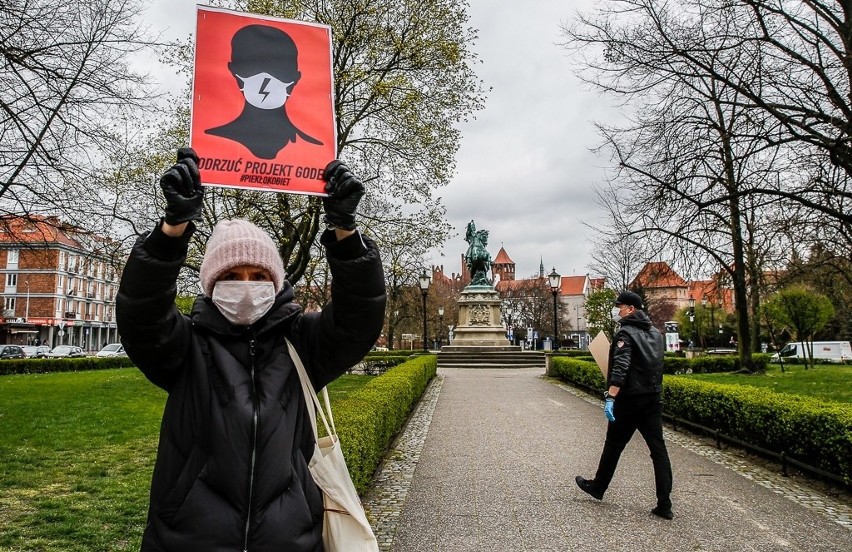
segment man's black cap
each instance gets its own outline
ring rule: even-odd
[[[614,303],[616,306],[623,305],[627,305],[635,307],[637,309],[643,309],[643,305],[641,297],[637,294],[633,292],[629,291],[622,291],[617,297]]]

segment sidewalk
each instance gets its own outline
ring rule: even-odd
[[[798,486],[791,480],[750,465],[675,432],[665,432],[674,473],[674,521],[665,521],[648,513],[655,503],[651,463],[644,443],[638,433],[625,451],[609,491],[601,503],[578,490],[573,482],[576,474],[593,477],[607,428],[600,402],[542,378],[539,369],[473,370],[441,369],[377,478],[376,487],[364,500],[384,552],[408,552],[631,551],[827,551],[852,550],[852,508]]]

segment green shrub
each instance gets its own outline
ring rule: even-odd
[[[664,356],[663,363],[663,368],[664,374],[682,374],[691,373],[692,369],[692,365],[691,363],[693,359],[689,359],[684,357]]]
[[[784,453],[808,464],[852,481],[852,405],[826,402],[806,397],[788,395],[746,385],[726,385],[681,378],[664,377],[663,385],[664,413],[711,429],[744,442],[779,453]],[[595,363],[565,358],[553,358],[550,373],[556,377],[600,392],[604,391],[605,382]],[[757,364],[768,362],[769,355],[755,355]],[[722,363],[699,364],[702,370],[723,365]],[[674,369],[674,364],[667,364],[674,359],[666,358],[667,369]],[[696,362],[701,359],[688,359],[687,364]]]
[[[665,378],[664,383],[664,410],[669,414],[712,429],[739,440],[780,453],[785,453],[807,464],[852,480],[852,405],[827,402],[805,397],[776,393],[770,390],[743,385],[726,385],[680,378]]]
[[[692,359],[688,359],[688,363],[692,370],[692,373],[708,373],[731,372],[736,371],[740,369],[740,361],[738,356],[730,355],[704,355]]]
[[[606,383],[596,363],[591,361],[567,357],[553,357],[551,360],[550,375],[557,378],[580,385],[593,390],[603,392]]]
[[[366,385],[333,405],[338,434],[351,476],[358,492],[362,493],[366,490],[373,475],[395,436],[405,423],[411,411],[436,373],[438,358],[434,355],[424,355],[413,358],[389,370]]]
[[[591,355],[589,351],[585,349],[559,349],[557,352],[553,353],[555,357],[556,356],[579,357],[590,357]]]
[[[758,371],[765,372],[767,369],[771,360],[771,355],[763,353],[757,353],[752,355],[752,361]]]
[[[14,359],[0,361],[0,375],[37,373],[70,372],[119,368],[134,367],[133,361],[126,357],[84,357],[82,358],[48,358]]]

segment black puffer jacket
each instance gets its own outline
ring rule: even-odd
[[[660,332],[652,326],[651,321],[644,311],[637,310],[620,320],[621,325],[614,337],[610,352],[609,372],[607,386],[616,386],[620,388],[618,397],[662,392],[663,357],[665,349],[664,340]]]
[[[271,311],[250,328],[232,326],[207,297],[197,298],[191,317],[182,316],[175,308],[176,279],[185,256],[191,229],[180,238],[170,238],[157,229],[136,243],[124,271],[117,300],[118,327],[128,355],[151,381],[168,392],[151,489],[148,522],[143,535],[142,551],[198,552],[320,552],[323,514],[322,497],[306,466],[314,451],[313,436],[298,378],[287,351],[285,336],[294,344],[318,390],[366,355],[380,333],[385,305],[385,288],[380,259],[374,244],[356,234],[337,243],[330,231],[323,236],[333,277],[332,303],[320,313],[304,313],[293,301],[293,289],[286,280]]]

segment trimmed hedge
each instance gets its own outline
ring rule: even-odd
[[[732,372],[741,369],[740,357],[733,355],[704,355],[692,358],[665,356],[663,362],[665,374],[710,373]],[[759,353],[751,356],[757,371],[765,371],[769,363],[771,355]]]
[[[555,356],[578,357],[586,357],[591,356],[590,352],[586,349],[560,349],[555,352],[551,353]]]
[[[603,393],[606,383],[599,368],[595,362],[586,360],[566,357],[553,357],[551,360],[549,375],[568,382],[580,385],[580,386]]]
[[[337,431],[352,479],[360,495],[367,489],[372,477],[396,435],[406,422],[410,412],[417,403],[431,380],[437,373],[437,356],[423,354],[393,368],[333,405]]]
[[[792,456],[805,463],[842,477],[848,481],[852,481],[852,405],[820,401],[816,399],[785,394],[745,385],[728,385],[677,378],[666,378],[664,382],[665,398],[664,410],[669,414],[718,431],[733,438],[770,450]]]
[[[825,402],[810,398],[788,395],[744,385],[726,385],[680,378],[664,377],[664,413],[720,432],[725,435],[777,453],[784,453],[810,465],[840,476],[848,481],[852,480],[852,405]],[[592,362],[566,358],[553,358],[550,375],[600,392],[604,391],[605,382],[596,364]],[[700,370],[707,368],[699,363]],[[768,361],[769,355],[761,355]],[[694,363],[701,359],[689,359]]]
[[[128,357],[83,357],[81,358],[48,358],[12,359],[0,361],[0,375],[83,371],[133,367],[133,363]]]

